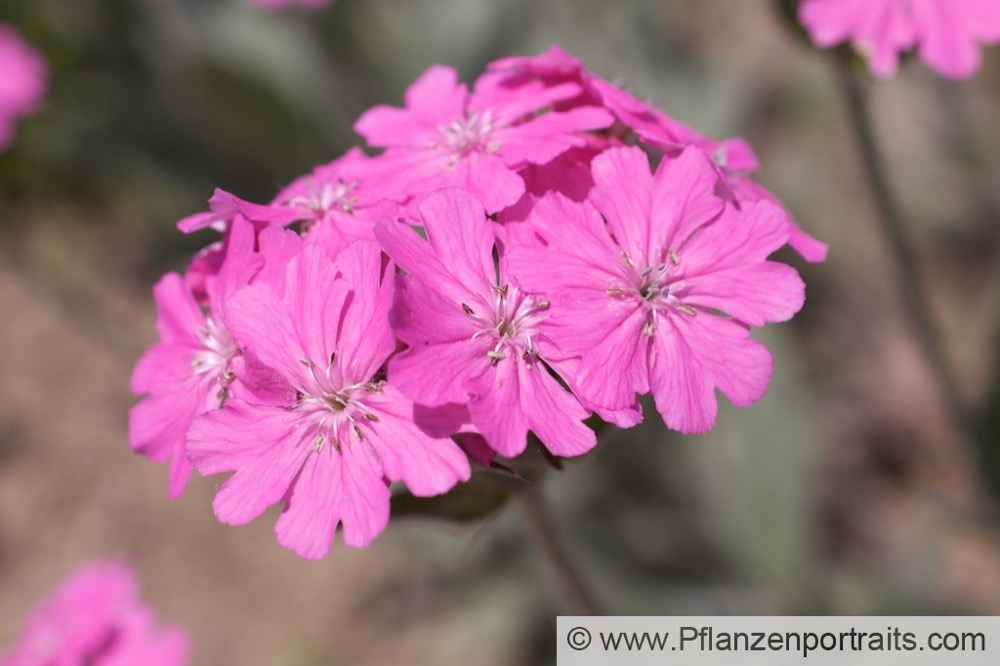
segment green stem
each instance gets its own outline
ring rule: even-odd
[[[923,296],[927,291],[923,286],[914,251],[908,237],[908,225],[888,182],[882,156],[876,139],[867,97],[867,89],[860,80],[854,68],[853,55],[849,49],[841,49],[836,55],[836,69],[841,90],[844,96],[861,155],[867,181],[878,212],[877,218],[881,233],[890,251],[892,270],[905,315],[909,322],[921,351],[932,373],[949,415],[958,430],[970,444],[974,444],[973,430],[958,388],[938,339],[929,307]]]
[[[583,575],[559,536],[556,523],[553,519],[551,510],[538,484],[533,482],[529,487],[513,496],[512,501],[520,517],[527,536],[539,553],[548,564],[570,612],[576,615],[603,615],[601,607]]]

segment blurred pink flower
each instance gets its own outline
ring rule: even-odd
[[[817,45],[826,49],[848,40],[867,58],[870,70],[877,78],[889,79],[896,73],[900,53],[916,49],[921,59],[931,68],[943,76],[956,79],[969,77],[979,69],[981,58],[979,43],[1000,43],[1000,3],[995,0],[802,0],[798,15]]]
[[[0,24],[0,151],[6,149],[13,141],[17,119],[35,114],[39,110],[47,87],[48,67],[42,55],[24,42],[14,28],[5,24]]]
[[[0,666],[79,666],[85,664],[96,666],[181,666],[188,661],[189,642],[186,632],[174,625],[157,629],[154,612],[139,600],[139,586],[132,568],[119,561],[112,560],[90,563],[79,568],[53,592],[35,608],[23,626],[13,650],[0,657]]]

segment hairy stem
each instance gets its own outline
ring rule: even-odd
[[[552,571],[569,611],[576,615],[603,615],[601,608],[580,570],[559,536],[556,523],[539,485],[535,483],[513,496],[512,501],[519,515],[528,538]]]
[[[879,229],[890,251],[891,267],[904,311],[951,418],[960,434],[972,445],[975,441],[969,417],[937,336],[929,307],[923,296],[928,292],[923,288],[915,254],[908,237],[908,226],[902,210],[889,185],[881,153],[876,138],[867,97],[867,91],[854,68],[853,56],[849,49],[841,49],[835,56],[838,78],[861,155],[866,177],[878,214]]]

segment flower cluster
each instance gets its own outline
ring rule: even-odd
[[[13,141],[16,123],[21,118],[32,115],[39,110],[47,87],[48,69],[46,62],[38,52],[25,43],[14,28],[0,23],[0,106],[0,151],[5,150]]]
[[[1000,3],[995,0],[801,0],[799,16],[814,42],[824,49],[848,40],[867,58],[870,70],[877,78],[890,79],[898,68],[899,54],[916,49],[921,59],[930,67],[943,76],[956,79],[969,77],[979,69],[981,59],[979,43],[1000,43]]]
[[[625,428],[643,420],[637,396],[650,393],[667,426],[685,433],[704,433],[715,425],[717,388],[736,405],[746,406],[764,396],[772,371],[771,354],[750,335],[750,327],[787,320],[804,304],[804,286],[796,271],[767,257],[788,243],[809,261],[822,261],[827,247],[803,233],[773,196],[750,178],[757,161],[744,141],[713,141],[590,72],[557,46],[538,57],[497,60],[469,89],[450,67],[433,66],[406,90],[403,107],[377,106],[360,116],[355,129],[382,152],[371,157],[356,149],[296,180],[267,204],[253,204],[218,189],[205,212],[180,220],[182,232],[213,228],[223,236],[196,256],[184,274],[168,273],[155,288],[160,339],[137,363],[132,389],[146,396],[130,413],[132,447],[157,462],[171,461],[169,494],[178,497],[192,473],[234,472],[215,495],[214,510],[223,523],[246,524],[274,503],[285,502],[275,528],[279,543],[310,559],[327,554],[339,524],[346,544],[365,547],[387,525],[392,483],[404,484],[414,496],[440,495],[470,476],[469,456],[480,462],[524,452],[530,430],[555,457],[579,456],[596,445],[595,433],[583,423],[593,414]]]
[[[118,561],[99,561],[80,567],[47,598],[40,603],[27,619],[13,649],[0,657],[0,666],[26,666],[86,664],[96,666],[128,666],[139,664],[150,666],[182,666],[188,662],[189,642],[186,632],[175,626],[160,628],[153,610],[141,601],[136,576],[128,566]]]

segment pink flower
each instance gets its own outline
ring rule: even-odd
[[[715,140],[678,121],[651,104],[641,100],[617,86],[590,72],[576,59],[557,46],[552,46],[547,52],[535,57],[512,57],[491,63],[489,70],[499,85],[516,90],[522,86],[541,82],[549,86],[577,83],[584,92],[570,102],[562,101],[555,108],[571,108],[573,104],[600,105],[612,112],[622,126],[632,131],[639,140],[664,152],[667,156],[675,157],[687,147],[696,147],[712,157],[724,186],[736,202],[752,202],[764,199],[780,203],[773,195],[750,178],[758,165],[751,147],[742,139]],[[825,261],[827,247],[801,230],[790,215],[786,213],[786,222],[789,227],[789,244],[809,262]],[[613,144],[597,147],[603,149]]]
[[[398,205],[385,200],[384,187],[377,169],[373,170],[374,161],[356,147],[330,163],[316,167],[311,173],[300,177],[285,188],[268,204],[252,203],[218,188],[209,200],[209,210],[189,216],[178,222],[177,227],[186,234],[208,228],[223,232],[231,225],[234,218],[239,215],[252,222],[258,231],[268,226],[287,226],[300,222],[308,240],[324,245],[332,257],[354,240],[364,239],[373,240],[374,222],[383,216],[398,216]]]
[[[376,236],[389,255],[408,273],[399,279],[392,321],[395,334],[410,347],[389,362],[389,377],[404,394],[425,405],[467,404],[472,424],[501,456],[515,456],[525,449],[528,430],[532,430],[552,453],[562,456],[580,455],[596,444],[595,434],[582,423],[589,413],[572,394],[561,387],[545,361],[559,352],[547,325],[549,301],[543,296],[527,294],[508,268],[506,256],[500,255],[498,267],[494,264],[495,234],[481,203],[467,191],[450,189],[428,196],[419,207],[421,222],[430,240],[426,243],[415,230],[384,220],[376,224]]]
[[[765,346],[749,337],[749,327],[790,318],[802,306],[805,288],[794,269],[765,259],[788,241],[788,227],[783,212],[768,201],[746,204],[740,210],[714,194],[718,176],[710,159],[698,149],[686,149],[677,159],[663,161],[652,175],[647,156],[637,148],[612,148],[592,160],[594,186],[588,202],[577,204],[556,193],[547,195],[537,202],[530,220],[543,242],[512,247],[508,262],[527,290],[544,290],[551,302],[552,337],[566,354],[580,359],[569,384],[588,402],[612,410],[632,406],[636,393],[652,392],[658,410],[669,427],[687,433],[707,432],[714,424],[717,405],[714,392],[717,387],[736,405],[747,406],[765,394],[772,370],[772,359]]]
[[[121,562],[112,560],[92,563],[79,568],[33,611],[26,622],[12,651],[0,657],[0,666],[75,666],[79,664],[91,664],[95,666],[124,666],[138,664],[153,666],[180,666],[188,662],[189,643],[186,633],[178,627],[157,628],[153,611],[144,605],[138,597],[138,583],[132,569]]]
[[[364,113],[354,127],[371,145],[388,148],[377,160],[381,163],[390,197],[402,201],[409,197],[421,197],[443,187],[456,186],[466,189],[481,199],[489,212],[496,212],[516,202],[524,192],[524,183],[516,171],[527,164],[545,164],[573,146],[585,146],[586,140],[578,133],[609,126],[613,118],[603,109],[584,105],[565,112],[546,110],[555,103],[579,94],[579,85],[571,83],[549,87],[535,81],[514,90],[496,84],[495,77],[481,77],[471,95],[464,84],[459,84],[456,71],[450,67],[434,66],[429,69],[405,92],[405,108],[377,106]]]
[[[240,215],[260,228],[271,225],[285,226],[302,219],[303,211],[297,207],[276,206],[256,204],[249,202],[221,189],[216,189],[209,201],[210,210],[185,217],[177,223],[177,228],[186,234],[208,228],[225,233],[236,216]]]
[[[35,114],[39,110],[47,86],[48,68],[43,56],[23,41],[16,30],[8,25],[0,24],[0,106],[0,151],[5,150],[13,140],[16,121],[20,118]]]
[[[295,210],[297,218],[304,222],[307,240],[323,245],[332,257],[353,241],[363,239],[374,240],[374,223],[381,217],[398,215],[398,206],[384,199],[383,184],[376,177],[372,177],[372,160],[359,149],[353,148],[344,155],[328,164],[317,167],[312,173],[299,178],[277,195],[271,205]]]
[[[207,301],[207,309],[203,309],[199,299],[178,273],[169,273],[153,288],[158,310],[157,328],[161,339],[141,357],[133,373],[132,389],[135,394],[150,394],[131,409],[129,417],[129,440],[132,448],[159,464],[171,459],[168,494],[174,500],[183,493],[192,470],[185,453],[185,440],[188,427],[194,418],[205,411],[217,409],[231,396],[240,392],[238,366],[242,362],[237,344],[224,326],[221,307],[233,292],[247,284],[261,266],[262,258],[254,253],[255,238],[252,226],[241,217],[237,217],[226,239],[217,273],[199,272]]]
[[[848,40],[867,57],[870,70],[878,78],[889,79],[896,73],[900,53],[917,49],[920,57],[927,65],[943,76],[956,79],[969,77],[979,69],[981,59],[979,43],[1000,43],[1000,4],[994,0],[803,0],[799,8],[799,18],[819,47],[828,48]]]
[[[245,382],[250,392],[247,398],[229,400],[223,409],[204,413],[190,427],[187,445],[190,460],[202,474],[236,471],[217,492],[213,507],[219,519],[228,524],[246,524],[272,504],[285,500],[285,507],[276,524],[277,541],[307,559],[319,559],[328,553],[339,522],[346,545],[364,548],[385,528],[389,513],[389,482],[401,481],[418,497],[443,493],[471,474],[467,457],[451,439],[430,437],[413,422],[414,403],[381,378],[380,370],[397,346],[387,321],[392,300],[392,280],[383,281],[383,258],[377,244],[360,240],[341,252],[334,263],[320,246],[307,243],[285,268],[282,284],[266,276],[232,296],[225,306],[224,321],[246,354]],[[261,234],[290,236],[296,242],[292,233],[271,227]]]

